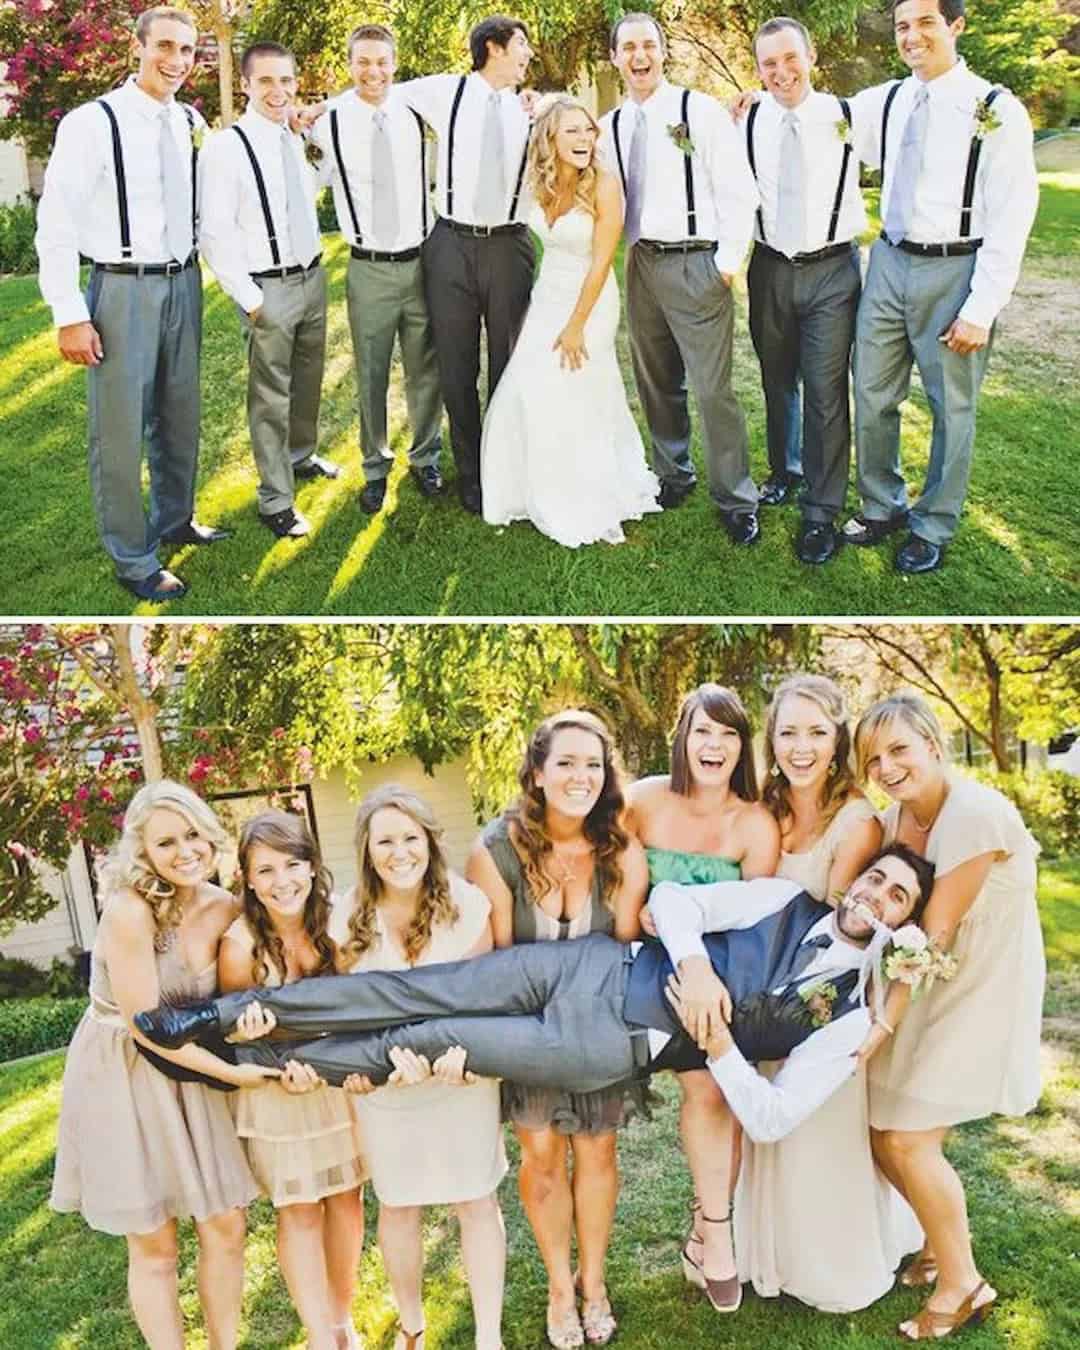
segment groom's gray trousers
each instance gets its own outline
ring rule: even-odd
[[[392,1047],[408,1047],[433,1060],[454,1045],[466,1049],[468,1068],[484,1077],[508,1077],[521,1084],[587,1092],[606,1087],[644,1071],[648,1061],[647,1031],[628,1024],[623,1015],[626,982],[632,960],[629,947],[601,934],[571,942],[523,944],[473,959],[397,972],[376,972],[305,979],[284,988],[249,990],[216,999],[222,1031],[230,1032],[244,1007],[256,1000],[275,1014],[281,1029],[303,1039],[269,1039],[236,1046],[239,1060],[278,1066],[293,1058],[311,1065],[327,1082],[339,1086],[350,1073],[367,1074],[375,1084],[385,1081],[393,1067],[387,1055]]]

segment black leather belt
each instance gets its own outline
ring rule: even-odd
[[[258,280],[270,278],[284,278],[296,275],[315,269],[321,262],[321,252],[307,265],[296,264],[288,266],[278,267],[251,273],[252,279]]]
[[[716,241],[712,240],[696,239],[673,242],[644,239],[639,239],[636,244],[656,253],[680,253],[714,251],[716,247]]]
[[[353,258],[360,260],[376,262],[405,262],[413,260],[419,257],[421,253],[420,246],[398,252],[389,252],[379,251],[352,246],[350,251]]]
[[[893,246],[883,230],[880,237],[892,246],[912,255],[940,257],[963,256],[975,253],[981,246],[984,241],[980,238],[941,243],[922,243],[906,240],[902,240]]]
[[[176,275],[194,266],[198,257],[197,252],[193,251],[184,262],[179,262],[174,260],[164,263],[138,263],[122,262],[118,263],[106,262],[93,262],[94,271],[117,274],[143,276],[148,275]]]
[[[763,251],[771,256],[798,266],[834,258],[852,252],[852,240],[837,244],[827,245],[815,251],[796,254],[790,257],[760,241],[755,241],[755,248]]]
[[[513,222],[492,226],[485,226],[469,224],[443,216],[439,220],[453,231],[471,237],[482,238],[512,232],[522,231],[526,228],[523,222]]]

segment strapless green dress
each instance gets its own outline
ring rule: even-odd
[[[648,863],[650,888],[663,880],[681,884],[706,884],[723,881],[737,880],[741,878],[740,863],[720,855],[646,847],[645,851]]]

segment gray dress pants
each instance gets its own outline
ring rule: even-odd
[[[469,1069],[484,1077],[506,1077],[531,1086],[593,1091],[627,1079],[647,1062],[647,1039],[642,1032],[633,1037],[622,1013],[630,955],[629,947],[600,934],[573,941],[523,944],[472,959],[396,972],[375,972],[305,979],[283,988],[250,990],[216,999],[222,1030],[230,1032],[243,1008],[256,999],[276,1015],[280,1029],[306,1039],[269,1039],[236,1046],[239,1060],[278,1066],[293,1058],[312,1065],[327,1082],[339,1086],[350,1073],[366,1074],[378,1085],[393,1071],[387,1054],[392,1047],[408,1047],[433,1060],[453,1046],[465,1047]]]
[[[197,264],[171,276],[142,276],[92,271],[86,297],[91,320],[101,336],[105,359],[88,371],[89,461],[91,491],[101,539],[121,579],[144,581],[161,569],[156,550],[163,536],[180,530],[192,517],[199,438],[200,410],[199,366],[202,314],[202,276]],[[141,472],[144,441],[149,470],[149,513],[144,507]]]

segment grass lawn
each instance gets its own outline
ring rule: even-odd
[[[944,571],[918,580],[895,574],[889,549],[848,550],[823,569],[801,566],[791,554],[799,516],[794,506],[765,512],[763,543],[751,551],[737,550],[719,527],[704,486],[681,508],[630,526],[628,544],[566,551],[522,523],[498,532],[462,512],[454,498],[425,502],[398,462],[383,511],[372,520],[359,511],[360,474],[353,403],[354,375],[344,306],[345,248],[339,236],[326,240],[331,303],[322,449],[346,469],[339,481],[302,484],[297,503],[315,527],[305,541],[275,541],[255,519],[255,482],[245,422],[245,359],[234,308],[215,284],[207,282],[203,372],[203,431],[197,511],[204,520],[235,527],[235,540],[211,550],[181,550],[172,563],[192,586],[189,597],[164,608],[171,614],[503,615],[508,614],[1060,614],[1080,608],[1076,542],[1080,534],[1080,458],[1074,454],[1080,409],[1075,379],[1080,313],[1075,267],[1080,237],[1080,137],[1053,143],[1053,170],[1044,174],[1041,212],[1018,294],[1004,316],[981,402],[978,441],[966,514]],[[92,523],[85,457],[85,373],[58,361],[50,319],[31,277],[0,281],[0,461],[7,511],[0,547],[0,613],[70,615],[151,612],[116,585]],[[763,402],[745,319],[745,291],[740,282],[734,382],[749,419],[755,477],[766,473]],[[930,415],[917,381],[904,421],[904,463],[916,488],[925,468]],[[400,376],[394,373],[392,422],[396,449],[408,443]],[[628,387],[633,390],[624,334],[622,352]]]
[[[981,1268],[1000,1291],[1000,1307],[986,1327],[965,1336],[964,1345],[1022,1350],[1065,1350],[1080,1343],[1080,999],[1080,860],[1043,866],[1040,895],[1051,975],[1044,1059],[1044,1092],[1038,1110],[1023,1120],[993,1120],[962,1127],[954,1136],[950,1151],[964,1178]],[[789,1299],[761,1300],[749,1293],[737,1318],[718,1318],[683,1280],[678,1267],[679,1238],[686,1224],[690,1184],[677,1147],[677,1090],[669,1075],[657,1079],[664,1101],[652,1123],[637,1123],[620,1138],[622,1188],[608,1273],[624,1350],[714,1350],[718,1347],[754,1346],[756,1350],[867,1350],[890,1341],[895,1323],[918,1308],[918,1292],[897,1290],[863,1313],[839,1316],[816,1313]],[[0,1069],[0,1344],[7,1350],[89,1347],[119,1350],[141,1344],[126,1307],[124,1243],[89,1231],[77,1216],[57,1216],[47,1209],[63,1058],[61,1052]],[[250,1211],[243,1346],[253,1350],[302,1345],[302,1334],[275,1266],[272,1210],[261,1200]],[[429,1349],[470,1346],[471,1318],[453,1221],[438,1208],[428,1218],[426,1304]],[[501,1190],[510,1247],[505,1333],[506,1350],[532,1350],[542,1342],[544,1295],[542,1267],[510,1178]],[[369,1237],[362,1260],[355,1319],[372,1347],[389,1347],[393,1312],[379,1257]],[[182,1295],[193,1346],[205,1346],[194,1287],[194,1240],[189,1225],[182,1243]],[[843,1234],[826,1237],[843,1261]]]

